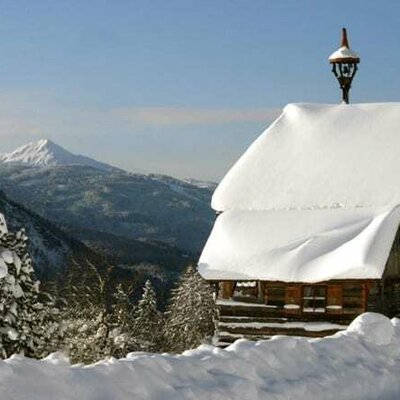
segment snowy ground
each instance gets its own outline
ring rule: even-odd
[[[252,342],[240,340],[224,350],[208,346],[203,346],[176,356],[133,353],[124,359],[103,361],[89,366],[71,365],[62,356],[54,354],[41,361],[15,356],[0,362],[0,400],[96,400],[128,400],[155,399],[159,400],[202,399],[206,400],[219,399],[306,399],[310,400],[349,399],[367,399],[394,400],[400,398],[400,319],[390,320],[378,314],[366,313],[356,319],[347,330],[323,339],[313,339],[286,337],[275,337],[269,341]]]

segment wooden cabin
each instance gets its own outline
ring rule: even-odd
[[[391,317],[400,314],[400,236],[398,232],[400,221],[400,103],[355,105],[288,105],[282,114],[250,147],[219,184],[213,196],[212,205],[219,215],[199,261],[199,273],[214,286],[218,313],[216,329],[219,344],[223,346],[241,337],[253,339],[267,338],[277,334],[317,337],[332,334],[347,327],[354,318],[365,311],[381,312]]]
[[[218,317],[216,324],[216,331],[219,345],[225,345],[231,343],[238,338],[244,337],[254,339],[268,338],[274,335],[290,335],[312,337],[319,337],[333,334],[346,328],[355,317],[367,311],[380,312],[391,317],[400,315],[400,283],[398,279],[366,280],[332,280],[315,284],[299,283],[289,283],[266,281],[223,281],[215,282]],[[398,263],[397,256],[392,256],[393,261]]]

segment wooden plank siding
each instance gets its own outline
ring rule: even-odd
[[[262,303],[276,306],[276,313],[287,312],[284,305],[298,305],[300,314],[303,308],[303,288],[308,287],[324,287],[326,290],[326,313],[338,313],[338,307],[342,307],[344,313],[356,313],[366,311],[369,307],[369,296],[376,294],[376,290],[371,292],[371,289],[379,287],[379,280],[374,280],[362,281],[351,280],[347,281],[342,281],[322,282],[317,284],[299,283],[287,283],[258,281],[254,288],[243,287],[243,297],[238,294],[239,289],[236,285],[235,281],[220,281],[217,297],[223,299],[231,299],[235,296],[242,299],[248,298],[247,302]],[[290,313],[292,313],[294,308],[290,308]]]
[[[311,337],[320,337],[332,334],[345,327],[358,315],[370,309],[371,295],[379,298],[377,290],[380,286],[378,280],[350,280],[348,281],[332,281],[313,284],[258,281],[250,290],[245,284],[243,289],[233,281],[225,281],[220,283],[219,298],[224,301],[217,303],[218,316],[216,322],[216,331],[219,342],[225,345],[241,337],[252,339],[268,338],[274,335],[291,335]],[[300,327],[295,323],[317,323],[315,322],[331,324],[343,327],[336,329],[324,329],[312,330]],[[396,288],[400,299],[400,283]]]
[[[229,299],[231,298],[233,294],[233,290],[235,282],[233,281],[222,281],[220,287],[221,285],[221,291],[220,289],[221,297],[224,299]]]

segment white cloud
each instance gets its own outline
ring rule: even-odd
[[[272,120],[281,112],[277,109],[267,108],[239,109],[186,108],[174,107],[132,107],[113,109],[85,106],[64,101],[51,93],[30,91],[22,93],[14,92],[7,93],[0,92],[0,153],[14,150],[16,147],[38,139],[49,138],[75,153],[84,154],[102,161],[133,170],[144,170],[169,174],[176,176],[189,176],[201,179],[219,179],[227,169],[255,137],[256,131]],[[231,123],[229,130],[221,129],[221,125]],[[255,123],[254,127],[240,124],[244,122]]]
[[[95,135],[120,129],[126,122],[120,118],[116,118],[112,113],[95,108],[84,108],[77,106],[70,106],[56,99],[51,93],[35,91],[27,92],[0,92],[0,138],[1,142],[0,151],[10,150],[15,146],[23,144],[28,141],[44,138],[50,138],[56,141],[67,142],[73,137],[91,137]]]
[[[22,94],[12,93],[0,93],[0,138],[8,140],[21,138],[24,139],[34,137],[41,133],[42,125],[39,121],[39,113],[36,107],[36,102],[31,98],[30,100]]]
[[[13,138],[18,142],[35,138],[71,135],[81,135],[90,136],[128,130],[132,133],[141,131],[140,126],[154,126],[215,125],[239,122],[269,122],[281,113],[279,109],[270,108],[226,109],[183,107],[132,107],[112,109],[108,110],[93,108],[72,107],[56,100],[54,95],[48,92],[32,91],[30,92],[0,92],[0,138],[6,139]]]
[[[212,124],[222,124],[236,122],[264,122],[276,118],[282,110],[278,109],[266,108],[244,109],[222,109],[200,108],[161,107],[132,107],[113,110],[113,116],[121,117],[134,124],[157,125],[163,126],[168,125],[189,125]]]

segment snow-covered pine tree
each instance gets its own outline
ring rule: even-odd
[[[122,284],[118,284],[113,295],[113,303],[111,307],[111,313],[110,324],[111,328],[109,334],[112,341],[111,350],[111,354],[115,357],[124,357],[127,353],[140,350],[137,339],[134,336],[134,308],[130,300],[130,296],[132,292],[132,288],[125,288]]]
[[[134,314],[134,324],[133,335],[139,346],[140,350],[144,351],[155,352],[159,350],[162,339],[162,318],[160,313],[157,308],[157,299],[151,282],[148,280],[144,284],[142,297],[139,301]]]
[[[0,351],[2,357],[7,357],[15,353],[22,353],[27,356],[40,358],[57,349],[62,335],[62,330],[59,323],[60,319],[60,313],[52,296],[39,291],[39,281],[34,278],[34,272],[31,259],[27,249],[27,237],[23,229],[15,234],[7,232],[4,219],[2,219],[0,233],[0,265],[7,268],[7,274],[0,281]]]
[[[84,268],[72,259],[72,264],[69,268],[65,293],[68,305],[62,314],[66,325],[65,338],[65,349],[69,356],[72,362],[90,363],[102,359],[110,354],[109,328],[108,317],[105,301],[105,278],[100,274],[95,266],[88,261],[87,268]]]
[[[70,268],[67,280],[67,286],[65,290],[65,295],[68,305],[64,312],[63,317],[66,322],[65,345],[67,351],[72,362],[91,363],[103,359],[108,356],[121,357],[132,351],[139,349],[133,336],[133,306],[129,298],[131,289],[125,289],[122,284],[117,285],[115,291],[111,294],[113,285],[110,281],[109,270],[103,270],[99,272],[95,265],[88,261],[86,269],[74,262]]]
[[[208,337],[213,336],[214,328],[215,304],[212,291],[208,283],[202,279],[195,267],[189,266],[182,276],[177,287],[173,289],[171,299],[166,312],[166,320],[164,328],[164,335],[167,347],[165,350],[175,352],[181,352],[188,349],[194,348],[201,344]]]

